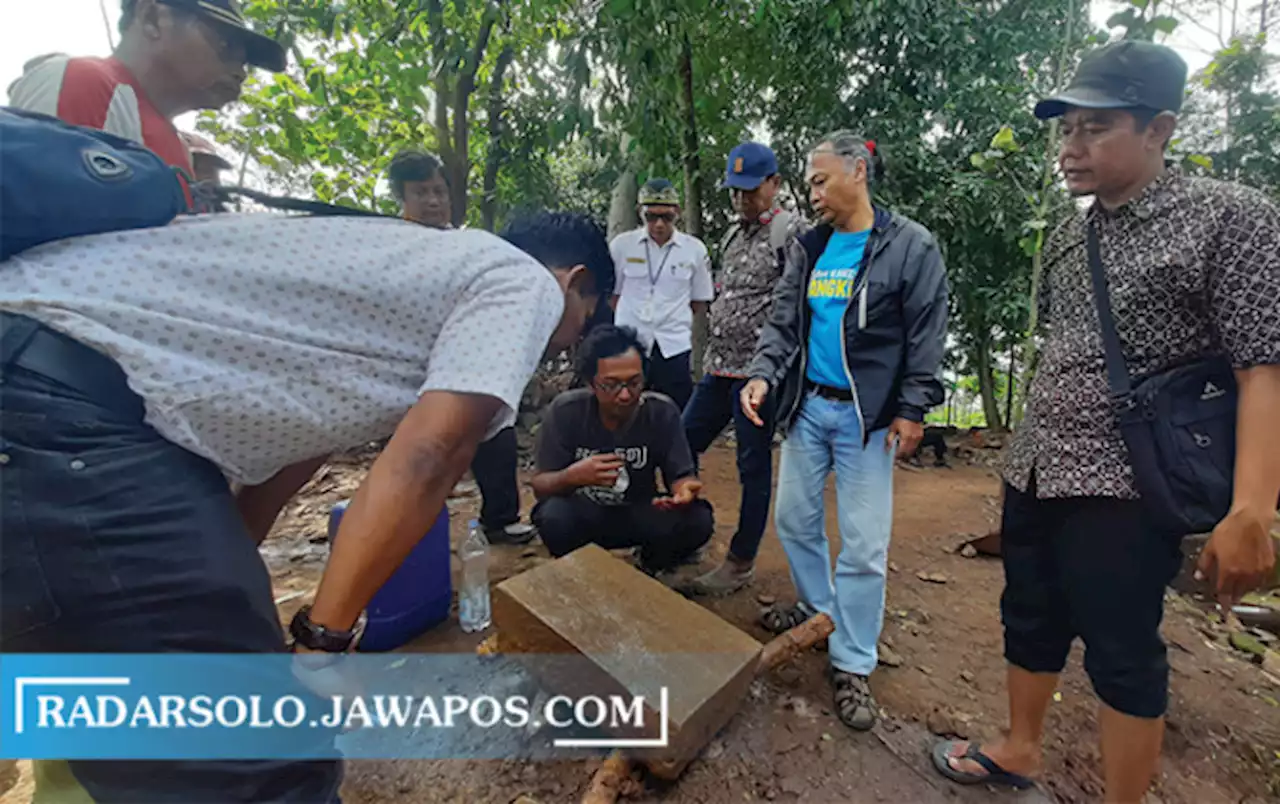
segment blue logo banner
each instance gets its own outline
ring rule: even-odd
[[[0,758],[47,759],[267,759],[396,758],[538,759],[573,758],[618,747],[659,751],[668,745],[672,701],[680,694],[666,679],[681,677],[689,663],[715,661],[714,656],[613,657],[613,673],[602,672],[599,657],[529,655],[484,657],[471,654],[239,655],[228,654],[30,655],[0,654]],[[616,667],[635,667],[619,682]]]

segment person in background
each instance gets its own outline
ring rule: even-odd
[[[706,451],[730,422],[735,426],[737,468],[742,490],[738,525],[723,564],[680,589],[691,595],[727,595],[749,584],[754,576],[754,563],[767,523],[773,480],[772,451],[774,428],[773,394],[769,396],[759,410],[765,426],[757,427],[746,418],[739,403],[739,395],[747,380],[747,369],[768,315],[775,287],[785,267],[785,244],[809,229],[803,219],[782,210],[776,203],[781,183],[775,152],[761,144],[747,141],[729,153],[724,182],[737,217],[722,242],[719,286],[710,310],[708,340],[703,364],[705,372],[683,414],[686,436],[696,456]]]
[[[1037,118],[1062,120],[1059,162],[1070,194],[1094,199],[1074,211],[1047,239],[1039,319],[1045,328],[1040,363],[1028,393],[1025,417],[1007,451],[1000,548],[1007,582],[1001,599],[1010,725],[1003,738],[987,742],[949,741],[936,744],[932,759],[939,772],[960,783],[1027,787],[1040,769],[1044,722],[1075,637],[1085,644],[1084,665],[1099,700],[1105,801],[1128,804],[1142,801],[1158,769],[1168,700],[1169,664],[1160,631],[1166,587],[1182,567],[1181,534],[1158,525],[1141,498],[1128,448],[1117,423],[1086,244],[1095,232],[1120,348],[1130,377],[1148,376],[1209,357],[1229,358],[1237,384],[1233,502],[1200,554],[1199,572],[1216,575],[1217,600],[1225,612],[1268,577],[1276,559],[1271,537],[1280,484],[1280,284],[1280,210],[1261,191],[1184,173],[1165,159],[1186,90],[1187,66],[1172,50],[1149,42],[1123,41],[1086,53],[1066,90],[1035,105]],[[1205,386],[1200,401],[1225,395],[1221,388]]]
[[[193,177],[196,182],[221,185],[221,172],[232,169],[231,164],[219,154],[215,146],[207,139],[197,134],[189,132],[181,132],[181,136],[188,149],[191,157],[193,169]]]
[[[215,146],[205,138],[193,133],[182,132],[181,136],[190,153],[193,167],[195,183],[192,187],[192,193],[194,200],[193,209],[198,213],[228,212],[227,206],[217,190],[221,185],[221,172],[232,167],[217,151]]]
[[[59,54],[33,59],[21,77],[10,86],[10,106],[57,117],[69,123],[94,128],[141,143],[189,176],[194,172],[187,147],[172,121],[179,115],[192,110],[219,109],[238,99],[250,65],[281,73],[287,65],[286,53],[280,44],[249,29],[233,0],[122,0],[119,27],[121,39],[113,55],[106,58],[74,57]]]
[[[348,507],[314,598],[290,623],[294,650],[341,654],[357,647],[368,602],[428,531],[485,435],[511,424],[528,379],[546,355],[572,346],[614,280],[604,231],[584,215],[544,213],[515,220],[500,237],[482,231],[441,232],[391,219],[335,216],[293,217],[247,214],[186,216],[169,225],[64,240],[11,256],[0,273],[0,331],[5,348],[0,367],[0,473],[5,504],[0,506],[0,653],[278,653],[287,651],[266,568],[256,546],[286,498],[331,453],[390,437]],[[78,788],[55,800],[131,801],[336,802],[342,773],[337,762],[259,761],[71,762],[66,777]],[[245,486],[237,497],[228,486],[227,476]]]
[[[559,557],[592,542],[608,549],[639,547],[641,569],[656,576],[673,569],[707,543],[714,529],[712,505],[698,497],[702,487],[681,424],[679,411],[667,396],[645,391],[643,347],[633,329],[601,325],[581,344],[577,356],[579,376],[590,385],[559,394],[544,414],[536,452],[536,474],[530,482],[539,500],[532,517],[550,553]],[[659,468],[671,495],[659,498],[656,473]]]
[[[490,544],[527,544],[536,537],[536,529],[531,525],[520,521],[520,493],[518,477],[518,442],[513,426],[504,428],[477,448],[471,469],[482,498],[480,522]],[[452,229],[452,209],[449,184],[441,162],[435,155],[409,148],[394,156],[388,170],[388,177],[393,195],[401,205],[403,216],[406,220],[437,229]]]
[[[807,175],[813,207],[826,222],[788,247],[786,267],[740,397],[745,415],[757,427],[765,426],[761,412],[771,390],[780,389],[778,411],[786,438],[781,451],[775,522],[800,600],[796,605],[767,610],[762,625],[779,634],[821,611],[832,617],[836,629],[828,641],[836,710],[841,721],[857,731],[873,728],[878,711],[868,680],[877,663],[877,644],[883,623],[888,549],[892,525],[894,449],[900,457],[913,454],[922,437],[925,413],[945,398],[940,377],[948,309],[946,276],[939,244],[922,225],[872,204],[871,185],[881,171],[875,144],[845,131],[825,137],[809,154]],[[824,486],[833,469],[841,545],[833,579],[824,519]]]
[[[633,328],[638,334],[649,362],[648,389],[668,395],[682,412],[692,393],[693,385],[691,370],[692,324],[695,315],[704,313],[714,294],[708,250],[701,241],[676,229],[680,214],[679,198],[674,186],[667,179],[655,178],[641,186],[638,196],[641,228],[618,235],[611,243],[616,275],[613,304],[616,324]]]

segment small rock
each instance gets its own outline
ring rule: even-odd
[[[762,593],[762,594],[757,595],[757,602],[763,606],[771,606],[775,604],[778,599],[774,596]]]
[[[971,671],[965,670],[960,671],[960,678],[967,683],[973,683],[975,679],[974,675]]]
[[[401,782],[397,787],[397,792],[401,795],[407,795],[412,792],[413,788],[412,784],[405,782]]]
[[[889,648],[895,648],[896,646],[891,636],[885,633],[881,638],[881,643],[885,646]]]
[[[944,573],[933,573],[921,571],[917,573],[917,578],[922,581],[938,584],[946,584],[949,579]]]
[[[801,679],[801,671],[796,667],[789,665],[778,670],[775,675],[782,684],[789,687],[795,687],[799,686]]]
[[[888,564],[888,568],[890,572],[896,573],[900,571],[899,567],[896,562],[890,561]]]
[[[532,558],[538,556],[538,550],[535,548],[527,548],[521,552],[521,558]]]
[[[965,544],[960,551],[961,556],[967,559],[975,558],[978,554],[977,548],[970,544]]]
[[[769,788],[764,794],[765,799],[771,801],[775,800],[778,794],[773,790]]]
[[[804,795],[806,792],[805,786],[798,780],[790,777],[786,777],[781,780],[780,785],[782,792],[799,797]]]
[[[929,676],[933,674],[933,669],[927,666],[922,665],[918,667],[918,668],[921,673],[925,675]]]
[[[878,663],[885,666],[894,668],[902,666],[904,662],[903,658],[883,642],[878,648]]]
[[[829,742],[833,740],[832,734],[823,732],[821,736],[821,740],[825,742]]]
[[[952,736],[963,739],[968,737],[967,723],[954,713],[937,707],[930,713],[927,719],[927,726],[932,733],[938,736]]]

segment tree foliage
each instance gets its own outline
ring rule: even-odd
[[[341,203],[394,210],[382,175],[396,149],[413,145],[439,152],[451,180],[457,221],[493,229],[516,210],[537,207],[584,208],[603,218],[612,207],[615,226],[634,225],[634,185],[656,175],[668,177],[684,189],[687,229],[713,244],[730,221],[728,197],[718,190],[728,149],[748,136],[768,141],[779,155],[786,190],[802,211],[808,210],[803,171],[807,148],[826,131],[847,127],[875,140],[888,166],[888,181],[874,189],[880,202],[917,220],[936,234],[945,253],[952,293],[951,365],[977,378],[989,425],[1006,423],[999,390],[1016,391],[1023,365],[1033,361],[1031,296],[1043,237],[1068,202],[1056,178],[1054,130],[1030,116],[1035,98],[1058,88],[1084,48],[1108,38],[1090,27],[1084,0],[544,0],[248,0],[245,12],[284,38],[294,56],[288,74],[255,78],[235,110],[203,118],[202,127],[261,167],[278,187]],[[1268,187],[1280,187],[1280,128],[1270,62],[1255,25],[1225,31],[1217,58],[1197,79],[1179,152],[1191,168]],[[1160,40],[1184,21],[1189,6],[1214,0],[1129,0],[1109,21],[1116,35]]]

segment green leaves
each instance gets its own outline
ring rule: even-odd
[[[1196,153],[1187,155],[1187,160],[1211,173],[1213,171],[1214,163],[1212,158],[1206,155]]]
[[[1019,147],[1016,141],[1014,133],[1012,128],[1006,125],[1001,128],[991,140],[991,148],[1010,153],[1018,151]]]

